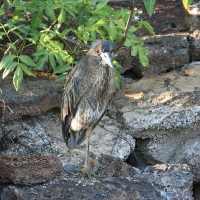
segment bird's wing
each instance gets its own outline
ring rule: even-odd
[[[81,129],[80,131],[75,133],[71,128],[71,122],[74,118],[76,114],[78,108],[79,102],[80,104],[81,99],[88,89],[88,83],[91,82],[87,79],[89,78],[87,74],[87,62],[88,56],[85,56],[85,57],[81,59],[79,63],[73,68],[71,72],[67,82],[66,89],[63,95],[61,107],[62,132],[65,141],[68,147],[69,144],[68,139],[70,138],[71,147],[74,147],[82,142],[85,138],[85,130]]]

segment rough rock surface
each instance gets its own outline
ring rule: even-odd
[[[193,187],[192,186],[193,180],[193,176],[191,172],[189,167],[186,165],[179,165],[181,164],[173,165],[158,164],[156,165],[147,167],[143,173],[144,177],[147,177],[153,184],[156,189],[161,192],[162,195],[168,199],[188,199],[186,200],[192,199],[193,192],[192,191]]]
[[[191,61],[199,61],[200,59],[200,30],[195,30],[194,32],[190,34],[189,38],[190,48],[190,53]]]
[[[38,82],[34,79],[30,78],[26,80],[26,78],[24,81],[19,92],[16,92],[14,87],[13,86],[12,82],[12,78],[7,78],[9,79],[5,79],[1,85],[0,98],[4,100],[5,101],[0,104],[3,108],[5,105],[5,109],[0,109],[4,121],[13,120],[19,118],[20,118],[25,115],[34,116],[34,115],[38,115],[51,109],[56,107],[60,107],[60,100],[62,96],[63,89],[62,88],[62,84],[58,83],[56,84],[52,82],[52,80],[45,79]]]
[[[108,177],[97,182],[96,178],[90,182],[81,181],[80,174],[77,173],[75,168],[83,165],[85,157],[85,144],[83,143],[80,148],[71,150],[66,147],[61,134],[60,111],[55,109],[36,117],[24,116],[21,120],[15,121],[11,121],[4,123],[6,129],[1,144],[2,153],[8,155],[14,152],[17,157],[23,157],[27,156],[32,157],[36,155],[57,157],[62,163],[65,171],[54,180],[50,182],[46,179],[47,183],[35,186],[29,186],[23,187],[18,185],[8,186],[2,186],[1,199],[21,197],[27,200],[29,195],[33,200],[35,194],[38,199],[43,195],[44,199],[49,197],[50,192],[54,187],[55,195],[60,195],[61,199],[66,197],[79,199],[81,194],[83,199],[89,198],[94,199],[99,195],[99,199],[130,199],[134,195],[136,199],[175,199],[182,196],[192,199],[193,176],[195,181],[199,182],[199,175],[198,170],[199,164],[198,160],[199,156],[198,145],[200,110],[198,105],[200,95],[199,86],[199,77],[200,65],[192,65],[184,68],[179,71],[174,71],[164,74],[144,76],[140,81],[134,81],[128,78],[123,78],[121,89],[115,93],[115,97],[108,111],[94,131],[91,138],[91,149],[90,164],[92,168],[98,175]],[[121,161],[127,159],[131,152],[139,159],[135,153],[136,150],[141,152],[142,156],[146,157],[147,164],[171,163],[167,165],[159,165],[148,167],[144,166],[144,172]],[[30,180],[29,184],[35,184],[30,173]],[[191,146],[195,137],[196,139],[196,145]],[[91,194],[89,190],[96,188],[95,192]],[[45,176],[38,180],[43,183]],[[80,191],[81,189],[83,193],[78,192],[74,193],[73,191]],[[72,188],[67,194],[67,188]]]
[[[178,34],[159,35],[148,37],[143,37],[142,39],[144,40],[145,46],[148,49],[149,53],[148,57],[149,61],[149,66],[145,67],[142,66],[139,61],[137,57],[132,57],[132,59],[131,63],[133,72],[137,74],[137,75],[141,77],[148,74],[158,73],[165,72],[170,71],[168,70],[179,68],[189,63],[190,59],[189,50],[189,44],[187,40],[188,33],[176,33]]]
[[[194,172],[195,181],[199,180],[199,173],[197,169],[199,166],[199,162],[198,139],[200,135],[199,131],[200,111],[199,101],[200,95],[199,80],[200,64],[189,66],[179,71],[173,71],[168,73],[157,75],[151,75],[144,77],[140,80],[138,82],[122,85],[123,89],[116,95],[115,102],[123,116],[126,133],[133,136],[136,140],[136,145],[138,146],[138,150],[143,153],[148,163],[154,164],[159,163],[172,163],[188,164]],[[140,140],[140,145],[137,144],[137,140]]]
[[[189,9],[187,10],[189,11],[185,11],[185,22],[187,26],[190,30],[191,31],[198,30],[200,26],[200,4],[198,0],[194,0],[192,4],[191,4]]]
[[[30,157],[19,157],[14,154],[11,154],[7,155],[3,154],[4,155],[0,155],[0,183],[11,183],[11,182],[18,185],[29,185],[34,184],[43,183],[54,178],[59,175],[62,171],[62,165],[61,161],[57,158],[49,156],[42,156],[37,155]]]

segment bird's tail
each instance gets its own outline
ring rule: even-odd
[[[76,131],[78,132],[71,131],[70,135],[70,139],[69,144],[68,144],[70,148],[76,148],[78,146],[85,140],[86,136],[86,132],[85,130],[83,131]]]
[[[64,124],[62,126],[62,131],[63,137],[66,143],[67,147],[71,148],[75,148],[77,147],[85,140],[86,136],[86,131],[84,130],[80,131],[76,131],[76,132],[71,130],[71,129]]]

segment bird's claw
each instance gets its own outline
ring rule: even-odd
[[[92,179],[92,176],[96,178],[104,178],[106,177],[102,177],[97,175],[91,170],[90,169],[90,168],[85,166],[85,167],[78,169],[80,168],[76,168],[76,172],[77,171],[82,173],[82,178],[85,179],[83,178],[88,177],[90,179]]]
[[[87,176],[89,179],[92,179],[92,176],[96,177],[94,176],[96,176],[93,171],[90,170],[88,166],[87,168],[85,165],[85,167],[78,169],[80,168],[76,168],[76,172],[77,171],[82,173],[82,176],[83,178]]]

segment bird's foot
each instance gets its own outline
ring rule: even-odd
[[[87,176],[89,179],[92,179],[92,176],[97,177],[94,172],[90,170],[90,168],[85,166],[85,167],[78,169],[80,168],[76,168],[76,172],[77,171],[82,173],[82,176],[83,178]]]
[[[85,166],[85,167],[78,169],[80,168],[76,168],[77,173],[78,172],[81,172],[82,173],[82,177],[84,180],[85,177],[89,177],[87,178],[92,179],[92,177],[99,178],[97,179],[101,178],[99,179],[104,178],[106,178],[106,176],[99,176],[95,174],[91,169],[90,171],[90,168]]]

